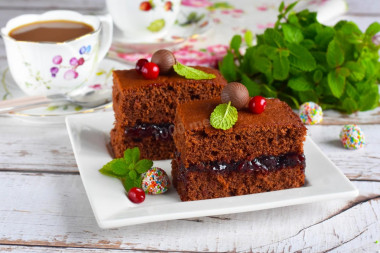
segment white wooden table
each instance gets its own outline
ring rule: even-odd
[[[380,248],[380,219],[380,124],[365,124],[361,126],[366,135],[368,143],[365,149],[357,151],[344,150],[337,139],[342,125],[329,120],[330,125],[309,127],[309,134],[327,155],[360,190],[360,195],[355,199],[344,199],[245,213],[153,223],[116,229],[102,230],[97,225],[82,184],[64,124],[53,124],[35,123],[10,117],[0,117],[0,252],[85,252],[154,251],[201,251],[302,252],[377,252]],[[64,0],[58,1],[40,0],[36,1],[22,0],[4,1],[0,2],[0,27],[4,26],[7,20],[19,14],[45,11],[56,8],[73,9],[84,13],[104,10],[103,0]],[[363,29],[374,20],[380,21],[380,2],[376,0],[350,0],[346,18],[357,22]],[[3,41],[0,41],[0,67],[4,67],[6,63]]]

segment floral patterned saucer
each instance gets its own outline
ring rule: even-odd
[[[25,110],[20,112],[5,114],[7,116],[17,116],[22,118],[34,120],[35,119],[43,119],[44,121],[54,123],[59,122],[63,122],[65,116],[75,114],[86,113],[90,113],[98,111],[103,111],[112,108],[112,102],[95,108],[83,108],[80,106],[69,104],[53,104],[43,107]],[[104,59],[99,65],[96,71],[96,75],[94,77],[83,89],[112,89],[113,80],[112,79],[112,71],[116,69],[128,69],[133,67],[116,61],[108,59]],[[5,100],[23,97],[26,96],[20,88],[16,84],[10,72],[8,67],[0,70],[0,99]]]

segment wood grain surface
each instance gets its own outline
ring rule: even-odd
[[[380,245],[380,215],[380,109],[372,111],[348,116],[329,111],[325,118],[324,125],[308,127],[308,133],[327,156],[337,165],[359,190],[359,196],[354,199],[342,199],[245,213],[161,222],[114,229],[102,230],[97,225],[79,175],[64,123],[46,124],[13,117],[0,117],[0,252],[86,252],[86,253],[131,251],[220,252],[379,252]],[[37,1],[21,0],[13,1],[0,1],[0,27],[4,26],[7,20],[15,16],[26,13],[38,13],[53,9],[71,9],[86,13],[104,12],[104,0],[65,0],[57,1],[41,0]],[[360,1],[348,0],[349,12],[342,18],[356,21],[363,30],[371,22],[380,20],[380,0],[368,0]],[[367,144],[363,150],[353,151],[343,149],[339,141],[339,132],[343,124],[348,122],[359,122],[366,136]],[[0,39],[0,69],[6,67],[6,57],[3,43]]]

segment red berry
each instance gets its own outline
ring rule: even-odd
[[[249,108],[251,112],[255,114],[259,114],[263,112],[265,110],[266,104],[266,99],[264,97],[260,96],[254,96],[249,102]]]
[[[139,59],[136,64],[135,69],[137,72],[141,73],[141,71],[142,67],[149,61],[146,59]]]
[[[141,188],[133,187],[133,189],[132,187],[128,193],[128,198],[134,203],[142,203],[145,199],[145,193]]]
[[[152,9],[152,5],[147,1],[145,1],[141,3],[139,9],[140,7],[140,10],[144,11],[148,11]]]
[[[151,62],[148,62],[144,64],[141,70],[142,75],[147,79],[156,79],[158,77],[159,73],[159,68],[156,64]]]

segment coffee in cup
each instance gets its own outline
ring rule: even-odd
[[[71,91],[84,85],[92,78],[99,63],[105,56],[111,44],[112,38],[112,20],[110,16],[87,16],[71,11],[52,11],[39,15],[22,15],[10,20],[5,27],[0,30],[5,43],[9,69],[15,81],[22,90],[29,95],[47,95],[57,93],[66,93]]]

